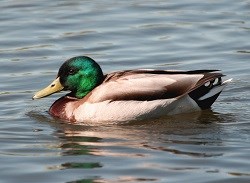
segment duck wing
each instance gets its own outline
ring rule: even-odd
[[[95,88],[87,97],[87,101],[95,103],[107,100],[113,101],[124,100],[149,101],[154,100],[175,98],[180,97],[198,88],[206,83],[213,81],[217,78],[221,78],[223,74],[214,71],[218,70],[206,70],[184,71],[173,71],[151,70],[129,70],[125,71],[116,72],[106,75],[106,76],[102,84]]]

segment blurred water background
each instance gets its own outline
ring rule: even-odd
[[[49,0],[34,1],[28,0],[2,0],[0,6],[0,167],[0,182],[34,182],[38,183],[49,182],[87,183],[94,182],[190,182],[194,183],[250,182],[250,56],[250,0],[191,0],[145,1],[141,0],[115,1],[111,0],[107,1]],[[31,101],[34,92],[50,83],[55,78],[58,69],[65,59],[79,55],[88,55],[97,61],[106,73],[111,71],[140,68],[194,70],[195,69],[220,69],[230,78],[234,78],[233,82],[224,91],[210,110],[199,113],[174,116],[162,119],[125,125],[108,125],[94,126],[66,124],[59,120],[54,119],[48,114],[48,110],[53,101],[63,94],[57,94],[42,100]]]

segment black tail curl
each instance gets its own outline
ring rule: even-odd
[[[221,91],[210,97],[206,98],[202,100],[200,99],[201,97],[206,95],[207,94],[214,88],[222,85],[222,81],[221,77],[220,77],[213,80],[206,82],[205,84],[190,92],[189,95],[198,105],[201,109],[207,109],[211,107],[211,106],[215,101],[218,97],[220,95]]]

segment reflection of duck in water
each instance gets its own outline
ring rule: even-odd
[[[210,70],[180,71],[148,70],[133,70],[119,71],[104,75],[99,65],[91,58],[84,56],[79,56],[67,60],[60,68],[56,79],[46,88],[36,93],[33,97],[33,99],[41,98],[62,90],[69,90],[72,92],[58,99],[50,108],[49,113],[54,116],[68,121],[89,122],[108,121],[119,122],[135,120],[140,120],[159,117],[166,115],[171,115],[181,113],[185,113],[209,108],[217,98],[225,86],[230,80],[222,82],[221,78],[223,74]]]

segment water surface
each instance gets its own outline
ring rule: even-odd
[[[3,0],[0,6],[0,56],[1,60],[0,75],[1,79],[0,88],[0,178],[1,182],[118,182],[218,182],[250,182],[250,177],[250,121],[250,96],[249,92],[250,46],[249,42],[250,30],[249,0],[187,1],[139,1],[34,1]],[[31,101],[31,98],[35,91],[47,85],[56,76],[57,70],[64,60],[77,55],[88,55],[98,62],[106,73],[110,71],[138,68],[169,69],[189,70],[194,69],[220,69],[230,78],[234,78],[233,82],[224,91],[210,110],[197,113],[174,116],[158,120],[146,121],[124,125],[110,125],[92,126],[67,124],[50,116],[47,111],[52,102],[64,94],[58,94],[42,100]]]

